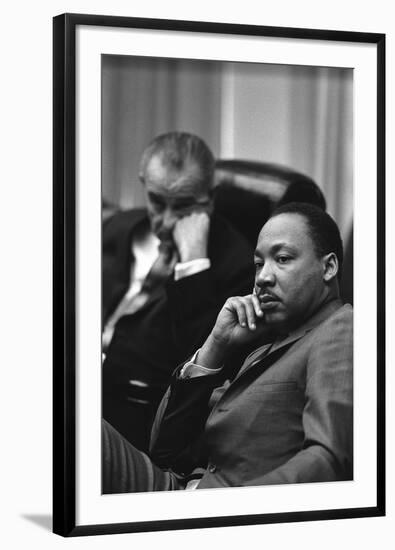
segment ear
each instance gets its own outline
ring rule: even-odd
[[[324,267],[323,277],[324,281],[328,283],[334,279],[337,275],[339,266],[338,261],[336,254],[332,252],[328,254],[323,257],[323,269]]]
[[[139,176],[138,176],[140,181],[143,186],[145,185],[145,176],[143,172],[139,172]]]

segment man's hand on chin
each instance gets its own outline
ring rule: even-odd
[[[228,355],[235,347],[251,342],[256,338],[266,333],[268,329],[264,320],[264,313],[261,308],[258,298],[255,294],[229,298],[225,303],[218,316],[214,327],[198,354],[198,363],[206,368],[217,369],[222,365]]]
[[[173,237],[179,253],[180,261],[182,263],[201,258],[207,258],[208,239],[210,223],[210,218],[206,212],[194,212],[178,220],[175,225],[173,232]]]

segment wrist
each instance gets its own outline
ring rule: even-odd
[[[207,251],[207,247],[202,246],[200,247],[195,247],[182,249],[182,248],[179,250],[180,260],[181,263],[184,263],[199,259],[204,259],[208,258]]]
[[[227,343],[223,339],[218,337],[212,333],[210,334],[200,350],[197,357],[197,362],[201,365],[209,369],[216,369],[221,368],[224,362],[226,357],[227,347]]]
[[[223,332],[219,331],[216,331],[215,326],[206,340],[210,340],[210,345],[214,348],[220,350],[224,350],[228,347],[229,339],[229,338],[224,337]]]

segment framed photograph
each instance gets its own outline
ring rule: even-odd
[[[54,292],[53,529],[58,535],[71,536],[379,516],[385,513],[385,34],[74,14],[54,17],[53,80]],[[224,343],[231,314],[238,328],[228,350]]]

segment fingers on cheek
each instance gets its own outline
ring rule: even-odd
[[[244,306],[241,302],[236,302],[235,305],[235,307],[239,323],[242,327],[245,327],[247,323],[246,314]]]
[[[242,327],[247,327],[251,330],[255,330],[256,326],[256,318],[255,314],[254,309],[251,303],[247,301],[241,301],[237,303],[237,312],[239,323]]]
[[[248,325],[251,330],[255,330],[256,326],[255,320],[256,321],[254,308],[252,303],[248,298],[245,302],[245,308],[247,317]]]
[[[252,297],[252,301],[254,309],[255,312],[257,316],[261,317],[263,316],[263,312],[260,306],[260,304],[258,299],[254,294]]]

